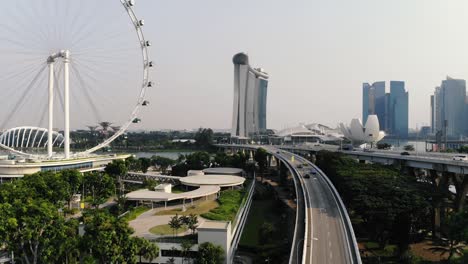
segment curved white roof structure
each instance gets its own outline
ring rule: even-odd
[[[27,126],[22,126],[9,129],[2,132],[0,136],[0,144],[12,148],[46,148],[48,139],[47,137],[48,129],[44,128]],[[53,130],[52,134],[53,146],[56,147],[60,147],[64,144],[64,139],[63,135]]]
[[[379,141],[385,137],[385,133],[381,130],[380,132],[379,121],[376,115],[369,115],[364,127],[360,119],[352,119],[350,124],[351,125],[347,126],[342,123],[340,125],[341,130],[345,137],[352,141],[352,142],[357,144],[360,143],[375,143]]]
[[[275,135],[279,137],[312,137],[317,138],[323,141],[333,141],[340,140],[343,136],[338,129],[333,129],[327,126],[321,124],[313,123],[306,125],[302,124],[298,126],[288,128],[278,131]]]
[[[210,185],[208,186],[202,186],[195,190],[187,192],[181,193],[170,193],[151,191],[146,189],[142,189],[128,193],[126,196],[127,200],[140,201],[156,201],[154,202],[163,201],[169,201],[186,199],[190,199],[204,197],[217,193],[221,190],[219,186]]]
[[[180,182],[184,185],[191,186],[213,186],[211,185],[222,187],[228,187],[241,185],[245,182],[245,178],[237,176],[225,175],[200,175],[196,176],[192,176],[184,177],[180,178]]]
[[[203,169],[203,173],[209,175],[242,175],[244,171],[242,171],[244,170],[239,168],[223,167],[212,167],[214,168],[209,168]]]

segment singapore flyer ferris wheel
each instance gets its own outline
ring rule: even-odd
[[[141,122],[139,115],[141,108],[150,105],[145,97],[147,89],[155,86],[149,77],[153,62],[149,59],[148,49],[151,44],[143,34],[144,21],[136,16],[134,0],[42,0],[15,0],[2,4],[0,15],[0,149],[19,155],[47,159],[66,159],[85,156],[105,147],[125,133],[130,126]],[[104,135],[92,141],[74,135],[73,131],[88,131]]]

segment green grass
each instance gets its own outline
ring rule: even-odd
[[[150,229],[149,231],[153,234],[158,235],[172,235],[174,234],[174,230],[167,224],[163,224],[165,225],[158,225],[151,228]],[[189,229],[185,226],[183,226],[177,230],[177,234],[183,233],[187,231]]]
[[[140,215],[145,212],[151,209],[145,206],[139,206],[134,208],[122,218],[126,219],[127,221],[131,221],[135,219]]]
[[[258,246],[259,236],[259,230],[261,226],[266,220],[274,217],[273,212],[274,212],[273,203],[267,200],[254,200],[251,206],[246,224],[244,228],[240,242],[241,245],[252,246]]]
[[[204,201],[195,205],[191,206],[186,206],[187,211],[183,212],[182,213],[182,209],[176,209],[161,211],[154,214],[156,215],[177,215],[175,214],[182,215],[186,215],[193,214],[200,215],[208,212],[218,207],[219,203],[216,201],[212,201],[208,200],[210,201]]]
[[[227,221],[233,221],[239,209],[244,197],[246,194],[246,190],[229,190],[221,192],[219,199],[220,206],[208,212],[200,215],[203,217],[210,220]]]
[[[172,187],[172,193],[180,193],[187,192],[184,187],[180,185],[175,185],[177,186]]]

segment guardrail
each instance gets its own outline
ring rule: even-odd
[[[233,233],[231,244],[230,253],[230,259],[226,263],[232,263],[236,251],[246,222],[247,220],[251,205],[253,198],[254,191],[256,181],[255,176],[250,186],[247,194],[247,198],[244,205],[240,209],[236,215],[232,223],[233,227],[232,233]]]
[[[298,231],[297,230],[300,223],[299,216],[299,205],[298,203],[296,213],[296,220],[293,238],[291,248],[291,252],[288,264],[293,264],[295,260],[293,252],[297,249],[297,245],[301,241],[297,242]],[[281,156],[273,154],[284,163],[293,174],[293,179],[295,187],[296,197],[296,203],[299,197],[299,193],[298,186],[301,187],[303,185],[298,184],[299,178],[299,174],[296,169],[293,168],[289,163],[289,161]],[[305,214],[304,222],[305,226],[304,228],[305,232],[303,241],[302,258],[301,263],[305,263],[306,246],[306,242],[308,237],[308,216],[306,211],[308,206],[304,206],[304,216]],[[306,200],[304,190],[300,187],[303,198],[305,205],[307,198]]]
[[[303,159],[312,166],[313,166],[316,171],[322,176],[330,190],[331,190],[332,194],[338,205],[339,212],[340,212],[343,225],[345,229],[348,247],[347,247],[353,262],[352,263],[358,264],[362,263],[360,256],[357,240],[353,229],[352,224],[345,206],[341,199],[341,197],[336,189],[333,184],[327,176],[319,167],[307,160],[301,157]]]
[[[340,195],[336,189],[333,184],[323,171],[314,164],[312,164],[314,167],[323,177],[328,186],[332,191],[332,193],[338,203],[340,212],[344,218],[342,218],[344,223],[345,230],[347,234],[348,243],[349,247],[348,248],[350,251],[353,258],[353,263],[360,264],[362,263],[360,256],[357,240],[353,229],[352,224],[345,206],[341,199]]]
[[[301,184],[298,184],[299,179],[299,175],[297,171],[289,164],[288,160],[282,157],[282,156],[267,150],[268,152],[283,162],[293,174],[293,179],[295,187],[296,199],[300,198],[299,193],[300,190],[305,204],[306,202],[306,198]],[[298,232],[297,230],[300,223],[299,210],[299,204],[296,213],[296,218],[293,239],[291,247],[291,252],[288,264],[295,264],[294,253],[298,244],[297,240]],[[245,149],[254,150],[263,146],[234,145],[236,144],[218,144],[217,146],[221,147],[230,148],[241,148]],[[304,217],[305,230],[307,231],[307,221],[308,221],[307,217],[306,206],[304,206],[304,210],[305,218]],[[305,255],[306,242],[304,240],[304,245],[302,251],[302,259],[301,263],[304,263],[305,259],[304,255]],[[307,235],[304,236],[307,238]],[[235,254],[231,254],[232,256]]]

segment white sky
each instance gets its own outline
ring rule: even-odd
[[[154,43],[149,52],[156,65],[152,76],[158,87],[149,92],[148,99],[152,103],[141,115],[142,122],[131,129],[177,129],[202,127],[229,128],[231,123],[233,91],[233,74],[232,55],[243,50],[249,54],[252,66],[264,68],[271,76],[268,93],[267,127],[277,129],[303,122],[318,122],[333,126],[340,122],[347,122],[356,117],[361,117],[362,92],[361,87],[363,82],[399,80],[405,81],[409,94],[410,128],[429,123],[429,96],[446,76],[468,79],[468,2],[464,0],[394,0],[390,1],[370,0],[328,0],[324,1],[308,0],[194,0],[136,0],[136,14],[145,20],[145,36]],[[109,121],[118,120],[122,115],[118,104],[110,104],[100,111]],[[115,20],[108,14],[89,18],[103,24],[121,22],[128,18],[119,13],[115,15]],[[110,12],[105,5],[118,0],[108,0],[98,3],[97,11],[104,13]],[[4,57],[1,49],[5,36],[0,31],[0,57]],[[25,15],[27,21],[32,24],[42,21]],[[127,99],[120,93],[115,93],[116,101]],[[127,39],[136,40],[132,32]],[[134,98],[136,93],[132,93],[125,97]],[[81,12],[78,8],[72,12]],[[80,119],[79,112],[75,119]]]
[[[230,126],[232,109],[233,69],[231,58],[235,52],[248,51],[252,66],[264,68],[271,76],[268,94],[268,127],[279,128],[301,122],[319,122],[332,125],[361,116],[361,82],[404,80],[410,97],[410,128],[429,123],[429,97],[435,87],[447,76],[468,79],[468,1],[412,0],[394,0],[390,1],[368,0],[329,0],[325,1],[299,0],[290,1],[278,0],[243,0],[229,1],[209,0],[187,1],[176,0],[168,1],[140,0],[136,10],[145,17],[147,35],[156,42],[152,49],[152,54],[158,64],[157,79],[161,86],[156,93],[151,94],[155,103],[147,114],[155,122],[154,127],[175,128],[209,127],[226,128]]]

